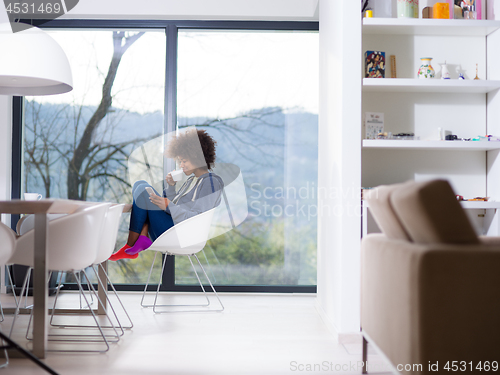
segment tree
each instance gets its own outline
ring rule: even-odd
[[[133,34],[127,32],[117,31],[113,31],[113,55],[102,89],[102,98],[96,110],[86,125],[81,137],[77,142],[76,147],[68,165],[67,182],[67,193],[69,199],[85,200],[86,198],[90,180],[107,174],[107,170],[101,171],[97,174],[91,174],[96,168],[112,158],[117,153],[123,153],[123,147],[112,145],[107,145],[103,148],[96,144],[92,144],[93,137],[97,128],[108,112],[112,104],[112,98],[111,91],[122,57],[132,44],[142,36],[144,32]],[[107,149],[109,152],[102,153],[102,149]],[[99,155],[105,155],[99,159]],[[87,159],[87,162],[84,168],[84,163]]]

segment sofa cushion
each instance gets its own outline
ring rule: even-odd
[[[396,190],[390,195],[390,200],[396,214],[413,241],[417,243],[439,243],[472,244],[479,243],[478,238],[466,214],[458,201],[449,183],[445,180],[434,180],[410,184]]]
[[[386,185],[382,185],[368,192],[365,197],[365,200],[368,204],[370,211],[379,227],[388,238],[409,241],[411,240],[409,235],[394,211],[389,198],[392,193],[397,189],[407,184],[406,182],[402,184]]]

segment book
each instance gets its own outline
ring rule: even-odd
[[[385,52],[377,51],[365,51],[365,78],[385,78]]]

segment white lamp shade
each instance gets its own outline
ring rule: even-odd
[[[18,96],[35,95],[47,95],[65,93],[72,90],[72,75],[68,59],[64,51],[54,39],[40,29],[27,25],[24,30],[13,33],[10,24],[3,22],[0,26],[0,47],[2,51],[0,61],[0,95],[14,95]],[[15,29],[19,29],[19,23]]]

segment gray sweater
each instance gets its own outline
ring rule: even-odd
[[[189,177],[183,185],[176,192],[176,185],[169,185],[164,190],[164,196],[171,201],[165,211],[170,214],[175,225],[189,218],[211,209],[219,205],[221,200],[221,195],[224,184],[221,178],[217,174],[207,172],[199,177],[196,186],[175,203],[171,202],[178,194],[182,194],[185,189],[187,189],[194,177],[194,176]]]

